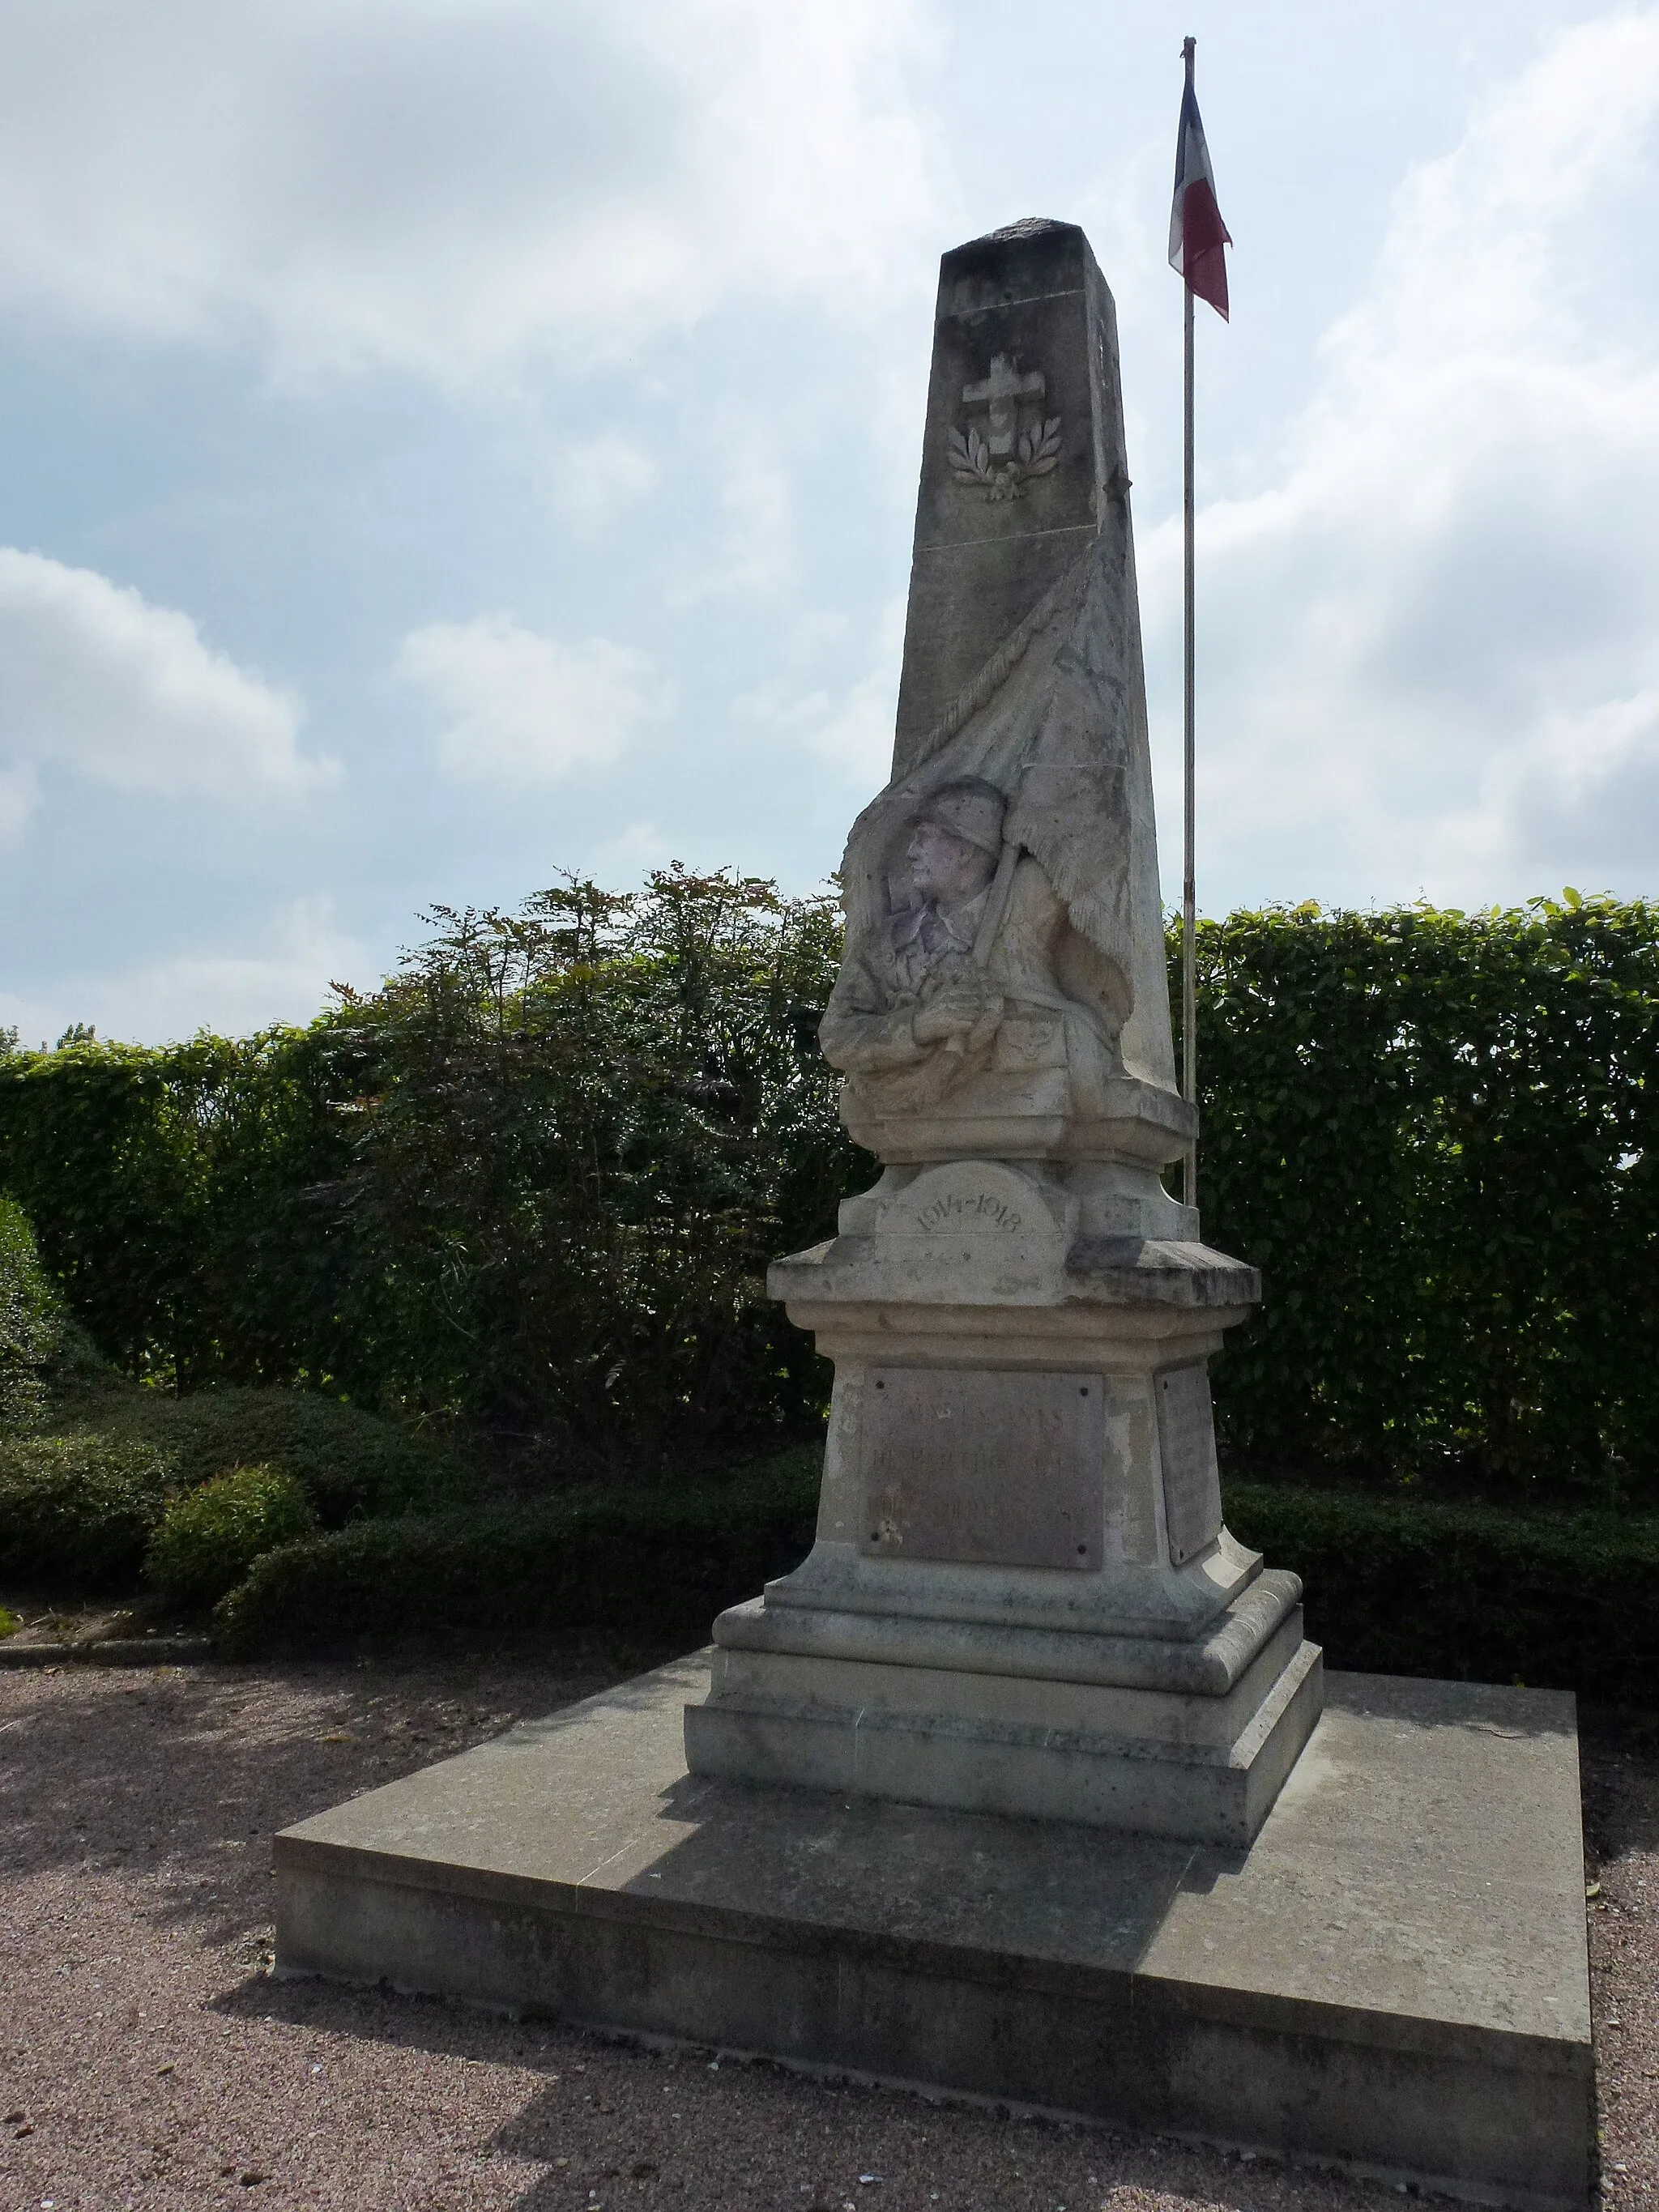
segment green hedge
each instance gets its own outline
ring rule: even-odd
[[[61,1397],[52,1407],[49,1425],[52,1435],[101,1438],[113,1449],[143,1444],[167,1456],[179,1489],[191,1488],[240,1465],[265,1464],[298,1480],[321,1524],[331,1528],[365,1516],[430,1510],[464,1501],[469,1488],[467,1468],[442,1443],[337,1400],[296,1389],[210,1388],[180,1398],[158,1389],[118,1384]]]
[[[216,1379],[253,1383],[323,1378],[338,1369],[361,1387],[372,1387],[376,1317],[347,1218],[332,1191],[349,1159],[349,1129],[336,1109],[356,1088],[360,1052],[327,1023],[235,1041],[204,1036],[160,1049],[81,1041],[53,1052],[0,1054],[0,1186],[24,1206],[49,1267],[100,1350],[126,1372],[191,1388]]]
[[[1366,915],[1302,908],[1236,915],[1199,930],[1204,1237],[1263,1269],[1265,1304],[1215,1367],[1217,1412],[1224,1443],[1256,1474],[1294,1479],[1337,1466],[1461,1487],[1474,1480],[1498,1499],[1659,1505],[1659,908],[1567,896],[1519,910],[1466,915],[1412,907]]]
[[[0,1184],[27,1208],[48,1262],[96,1340],[125,1371],[188,1390],[207,1383],[307,1382],[383,1408],[457,1414],[486,1427],[560,1437],[588,1462],[684,1464],[809,1433],[828,1399],[827,1370],[763,1292],[767,1260],[823,1233],[848,1184],[868,1177],[837,1122],[835,1079],[817,1049],[816,1025],[836,969],[836,930],[823,901],[784,901],[756,879],[668,872],[635,899],[568,884],[510,915],[437,912],[436,932],[375,994],[349,994],[307,1028],[146,1049],[81,1040],[53,1053],[0,1053]]]
[[[819,1454],[805,1449],[729,1480],[432,1518],[365,1521],[337,1532],[292,1542],[264,1556],[215,1611],[216,1634],[228,1656],[245,1656],[312,1648],[358,1635],[392,1641],[441,1634],[611,1626],[623,1632],[704,1639],[714,1613],[797,1564],[810,1545],[818,1486]]]
[[[313,1520],[334,1528],[366,1516],[459,1509],[476,1486],[466,1466],[441,1446],[354,1407],[300,1391],[240,1389],[203,1392],[185,1399],[106,1380],[100,1387],[82,1387],[27,1424],[0,1425],[0,1571],[73,1586],[133,1586],[143,1556],[170,1498],[185,1502],[234,1470],[257,1466],[267,1486],[298,1494]],[[246,1557],[206,1596],[216,1596],[246,1571]]]
[[[1228,1525],[1275,1566],[1290,1568],[1303,1577],[1308,1635],[1324,1647],[1329,1665],[1352,1670],[1571,1689],[1600,1701],[1659,1708],[1659,1518],[1598,1513],[1564,1515],[1510,1511],[1487,1504],[1453,1505],[1279,1485],[1233,1483],[1227,1486]]]
[[[227,1653],[241,1657],[315,1647],[358,1635],[391,1643],[431,1635],[610,1626],[625,1632],[705,1639],[714,1613],[796,1565],[811,1546],[818,1455],[805,1450],[724,1482],[614,1494],[556,1506],[495,1510],[476,1517],[369,1522],[268,1553],[216,1609],[216,1630]],[[1659,1611],[1650,1595],[1659,1574],[1659,1522],[1607,1515],[1557,1516],[1377,1498],[1359,1492],[1231,1483],[1229,1525],[1276,1566],[1297,1571],[1305,1581],[1308,1631],[1339,1668],[1570,1688],[1604,1701],[1659,1706]]]
[[[0,1194],[0,1431],[23,1428],[40,1419],[53,1399],[68,1389],[83,1389],[96,1382],[103,1367],[81,1327],[69,1316],[61,1290],[40,1263],[30,1222],[16,1203]]]
[[[125,1370],[179,1385],[303,1381],[371,1405],[452,1413],[483,1425],[558,1438],[586,1463],[688,1468],[806,1434],[823,1414],[827,1370],[764,1295],[765,1260],[829,1232],[837,1199],[875,1171],[845,1140],[814,1033],[839,952],[830,914],[742,878],[665,873],[635,902],[570,884],[512,915],[447,915],[380,993],[347,999],[307,1029],[146,1050],[82,1042],[51,1054],[0,1053],[0,1186],[22,1202],[76,1315]],[[1200,927],[1204,1235],[1264,1269],[1267,1303],[1215,1367],[1218,1419],[1233,1462],[1267,1480],[1340,1469],[1523,1503],[1659,1505],[1659,907],[1569,896],[1504,912],[1269,910]]]
[[[58,1299],[39,1266],[32,1231],[20,1207],[0,1194],[0,1423],[16,1423],[37,1414],[45,1401],[44,1378],[58,1344]]]

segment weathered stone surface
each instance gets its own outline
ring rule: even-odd
[[[1022,224],[946,254],[941,272],[892,781],[854,825],[843,866],[848,923],[846,959],[823,1027],[825,1053],[848,1073],[842,1111],[854,1137],[890,1163],[979,1157],[1163,1164],[1181,1155],[1193,1123],[1176,1086],[1165,981],[1149,750],[1112,301],[1081,231],[1070,224]]]
[[[1084,1203],[1044,1170],[966,1161],[895,1179],[843,1212],[860,1226],[772,1269],[771,1287],[836,1365],[818,1524],[808,1559],[714,1625],[719,1655],[707,1705],[687,1711],[685,1741],[692,1769],[750,1781],[863,1790],[1216,1840],[1248,1841],[1318,1717],[1319,1655],[1277,1609],[1248,1602],[1262,1562],[1223,1528],[1205,1362],[1256,1294],[1255,1272],[1197,1245],[1080,1234]],[[1237,1663],[1227,1674],[1170,1664],[1170,1654],[1196,1655],[1224,1624]],[[862,1620],[856,1655],[825,1647],[824,1616]],[[1035,1679],[1024,1635],[1047,1636],[1047,1662]],[[918,1640],[920,1623],[957,1639],[955,1650]]]
[[[1005,1243],[976,1224],[929,1296],[919,1295],[913,1253],[892,1261],[888,1238],[844,1238],[787,1267],[792,1317],[811,1328],[836,1367],[817,1537],[806,1561],[714,1624],[718,1656],[708,1703],[685,1715],[690,1766],[733,1779],[839,1789],[1242,1844],[1253,1836],[1319,1716],[1318,1651],[1302,1641],[1297,1578],[1273,1577],[1285,1604],[1249,1603],[1262,1564],[1222,1527],[1203,1362],[1242,1307],[1128,1295],[1120,1304],[1082,1297],[1054,1262],[1040,1212],[1028,1280],[1010,1280]],[[1235,1663],[1225,1674],[1182,1665],[1224,1628]],[[861,1621],[856,1654],[825,1646],[824,1616]],[[1212,1254],[1212,1267],[1173,1270],[1179,1290],[1229,1279],[1230,1263]],[[1035,1672],[1025,1634],[1042,1640],[1046,1662]]]
[[[868,1510],[860,1545],[873,1556],[1088,1571],[1102,1561],[1103,1496],[1098,1474],[1103,1443],[1104,1382],[1100,1375],[897,1366],[872,1371],[863,1427],[862,1487]]]
[[[817,1540],[806,1562],[714,1626],[719,1653],[708,1701],[685,1715],[695,1771],[1237,1841],[1250,1838],[1318,1716],[1322,1666],[1300,1630],[1247,1601],[1261,1562],[1223,1528],[1206,1362],[1261,1291],[1255,1271],[1198,1243],[1197,1218],[1158,1179],[1195,1125],[1175,1085],[1113,306],[1083,234],[1066,223],[1019,223],[942,260],[893,775],[847,842],[848,952],[822,1028],[849,1131],[885,1161],[879,1183],[843,1206],[833,1241],[775,1264],[769,1285],[836,1366]],[[1240,1664],[1226,1680],[1167,1681],[1161,1648],[1201,1645],[1226,1619]],[[825,1649],[826,1614],[865,1623],[857,1655]],[[921,1621],[956,1642],[956,1664],[917,1638]],[[1048,1636],[1049,1672],[1031,1673],[1028,1635]]]
[[[859,1590],[846,1589],[847,1609],[838,1607],[826,1587],[799,1581],[783,1606],[778,1584],[770,1607],[752,1600],[723,1615],[721,1651],[781,1652],[926,1670],[915,1692],[925,1696],[927,1678],[941,1671],[1037,1682],[1062,1705],[1071,1688],[1099,1685],[1159,1692],[1191,1698],[1187,1716],[1206,1741],[1227,1741],[1224,1725],[1208,1723],[1265,1650],[1293,1626],[1292,1651],[1300,1638],[1301,1583],[1284,1571],[1255,1571],[1256,1555],[1239,1553],[1239,1592],[1202,1632],[1188,1638],[1092,1632],[1083,1611],[1023,1621],[1000,1617],[1022,1610],[1017,1601],[1000,1607],[996,1620],[978,1619],[955,1604],[962,1585],[908,1583],[915,1607],[890,1616],[884,1601],[860,1606]]]
[[[886,1638],[875,1662],[836,1660],[777,1650],[743,1651],[724,1619],[708,1700],[685,1709],[686,1750],[693,1771],[741,1782],[818,1789],[981,1813],[1009,1814],[1242,1847],[1255,1838],[1319,1716],[1323,1690],[1321,1651],[1302,1638],[1299,1606],[1258,1649],[1232,1688],[1222,1696],[1002,1674],[982,1667],[951,1670],[891,1660]],[[975,1658],[975,1633],[967,1626],[961,1639]]]
[[[1178,1568],[1218,1540],[1223,1523],[1218,1467],[1214,1438],[1212,1407],[1206,1367],[1200,1362],[1164,1370],[1156,1383],[1160,1458],[1171,1563]]]
[[[1319,1713],[1320,1655],[1246,1595],[1262,1564],[1223,1528],[1206,1363],[1261,1293],[1255,1271],[1199,1243],[1197,1216],[1160,1182],[1196,1127],[1175,1085],[1113,303],[1081,231],[1046,221],[1018,224],[943,257],[892,781],[854,823],[844,865],[847,954],[821,1030],[850,1132],[884,1162],[879,1182],[842,1206],[836,1238],[774,1265],[769,1286],[836,1366],[817,1541],[802,1566],[714,1625],[719,1654],[708,1703],[686,1714],[687,1753],[696,1771],[1240,1841],[1253,1834]],[[1223,1682],[1194,1666],[1178,1686],[1164,1661],[1170,1644],[1203,1648],[1225,1619],[1239,1665]],[[825,1648],[825,1616],[860,1622],[856,1653]],[[1047,1637],[1050,1665],[1034,1673],[1029,1636]]]
[[[1252,1847],[1242,1851],[1051,1822],[964,1814],[831,1792],[752,1789],[685,1773],[679,1710],[702,1690],[706,1660],[688,1660],[324,1814],[275,1839],[277,1971],[374,1982],[1033,2105],[1091,2118],[1322,2159],[1528,2212],[1576,2212],[1587,2203],[1593,2140],[1593,2077],[1572,1700],[1553,1693],[1334,1675],[1322,1722]]]
[[[1127,493],[1114,303],[1081,230],[1067,222],[1025,222],[954,249],[941,259],[894,762],[895,775],[908,773],[959,695],[1098,534],[1109,507]],[[1039,475],[1019,465],[1018,438],[1052,421],[1058,427],[1053,464]],[[988,482],[977,483],[965,451],[969,434],[987,443]]]

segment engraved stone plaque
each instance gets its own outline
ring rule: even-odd
[[[1093,1571],[1102,1561],[1103,1382],[1097,1374],[896,1368],[871,1370],[866,1381],[862,1425],[863,1550],[872,1556]]]
[[[1222,1513],[1211,1394],[1206,1365],[1198,1363],[1164,1371],[1156,1377],[1157,1407],[1167,1527],[1171,1562],[1178,1566],[1206,1549],[1222,1529]]]

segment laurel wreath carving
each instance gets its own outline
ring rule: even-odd
[[[1049,473],[1057,466],[1060,441],[1061,417],[1055,416],[1019,434],[1014,457],[1000,466],[992,461],[988,447],[975,426],[952,429],[949,440],[949,462],[953,475],[959,483],[975,490],[994,503],[1024,498],[1029,481]]]

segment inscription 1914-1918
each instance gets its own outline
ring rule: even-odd
[[[1014,1233],[1021,1228],[1023,1217],[1018,1210],[987,1191],[972,1195],[952,1192],[938,1195],[918,1211],[915,1217],[917,1227],[925,1233],[953,1226],[988,1226],[1006,1233]]]

